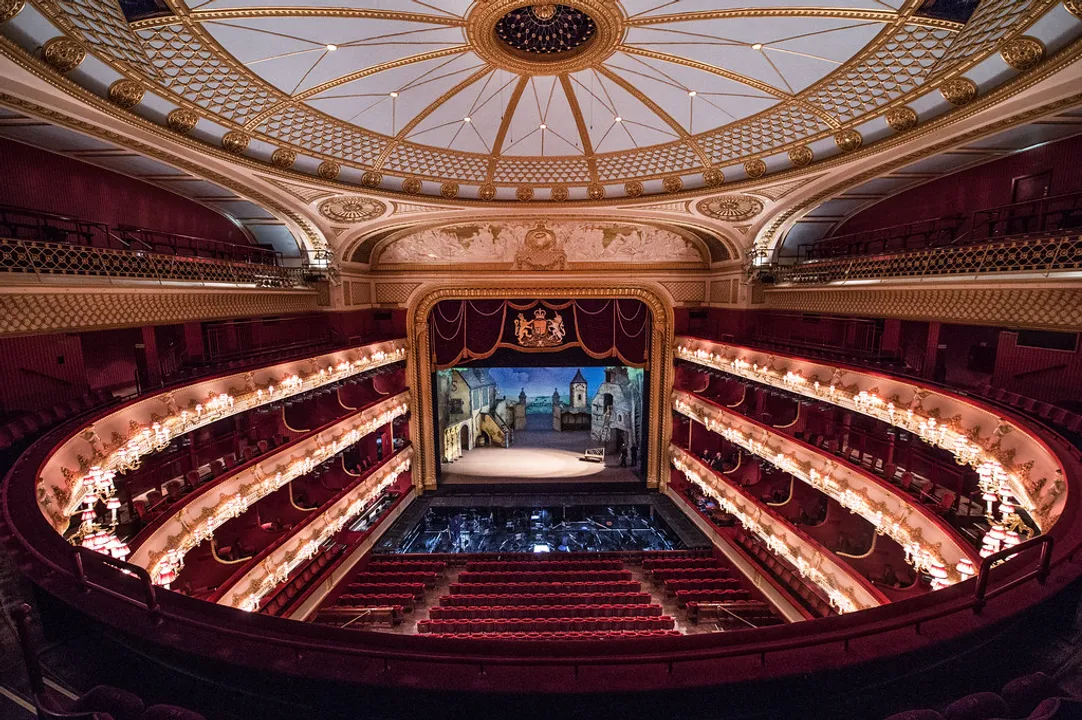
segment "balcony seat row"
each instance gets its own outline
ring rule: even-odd
[[[492,583],[453,583],[450,587],[451,594],[490,595],[582,593],[638,593],[641,589],[640,583],[635,581],[585,581],[581,582],[514,582]]]
[[[460,639],[467,638],[477,640],[514,640],[527,641],[550,640],[602,640],[625,639],[653,639],[667,637],[681,637],[681,632],[674,630],[645,630],[623,631],[582,631],[560,632],[535,631],[531,632],[488,632],[463,635],[450,633],[428,633],[425,637],[452,639]]]
[[[396,561],[387,560],[368,563],[363,570],[370,572],[430,572],[442,575],[446,571],[447,563],[435,561],[431,562],[411,560],[406,560]]]
[[[533,572],[552,571],[594,571],[619,570],[623,568],[623,563],[619,560],[563,560],[547,559],[543,561],[530,562],[526,561],[479,561],[467,563],[466,570],[472,572],[508,572],[529,571]]]
[[[641,592],[632,593],[569,593],[545,594],[531,593],[509,594],[465,594],[447,595],[439,598],[440,607],[452,607],[526,605],[587,605],[596,604],[619,605],[649,605],[652,599],[649,593]]]
[[[4,450],[26,439],[35,437],[54,425],[113,400],[112,393],[100,389],[84,395],[78,398],[58,403],[49,408],[30,414],[23,415],[0,426],[0,450]]]
[[[510,605],[442,606],[434,607],[428,612],[431,619],[528,618],[635,617],[659,617],[664,613],[661,605],[595,604],[582,605],[560,604],[552,605]]]
[[[347,545],[336,543],[332,546],[324,549],[320,552],[276,592],[266,600],[260,611],[266,614],[277,615],[282,614],[296,598],[317,581],[323,570],[338,560],[345,552]]]
[[[685,608],[689,602],[726,602],[749,599],[750,594],[746,589],[738,588],[736,589],[689,589],[676,591],[675,596],[678,607]]]
[[[656,583],[660,583],[672,580],[717,579],[732,577],[732,570],[722,567],[712,567],[710,568],[696,568],[662,569],[655,570],[649,573],[649,577]]]
[[[675,624],[673,618],[669,616],[654,617],[592,617],[566,618],[505,618],[421,620],[418,624],[418,633],[453,633],[526,632],[576,632],[596,630],[672,630]]]
[[[739,589],[741,586],[739,578],[705,578],[701,579],[678,579],[665,581],[663,585],[668,596],[675,596],[678,591],[685,590],[716,590]]]
[[[508,582],[573,582],[596,581],[624,581],[631,580],[631,572],[626,570],[597,570],[595,571],[545,571],[537,572],[529,571],[507,572],[480,572],[462,571],[457,578],[457,584],[478,584]]]
[[[759,541],[741,532],[737,537],[739,543],[746,551],[772,575],[799,597],[809,609],[821,617],[833,614],[833,610],[826,599],[805,584],[797,571],[788,564],[779,559]]]
[[[371,595],[388,594],[409,595],[418,600],[424,597],[425,583],[356,583],[350,582],[346,588],[347,592],[352,595]]]
[[[357,573],[351,578],[350,585],[390,583],[420,583],[427,587],[434,587],[439,581],[440,575],[435,572],[398,572],[394,571],[384,572],[377,571],[373,572],[366,569]]]
[[[411,594],[377,593],[367,594],[353,594],[348,592],[336,597],[336,604],[347,606],[401,606],[405,612],[413,612],[417,598]]]
[[[648,560],[643,560],[643,569],[646,571],[676,569],[680,569],[684,568],[691,569],[716,566],[715,559],[712,555],[694,557],[666,559]]]

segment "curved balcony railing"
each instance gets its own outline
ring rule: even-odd
[[[968,579],[957,569],[960,561],[968,560],[974,567],[979,558],[975,550],[935,514],[918,505],[901,490],[858,467],[827,454],[808,444],[778,432],[765,425],[687,392],[676,390],[673,394],[673,410],[692,419],[734,444],[763,459],[835,500],[873,525],[878,533],[885,534],[904,548],[908,561],[920,571],[934,573],[943,578],[945,585]]]
[[[973,278],[1010,273],[1046,273],[1082,269],[1082,234],[1075,232],[1049,236],[1027,237],[961,246],[952,246],[896,253],[806,261],[793,265],[776,265],[769,269],[760,268],[760,275],[771,274],[776,284],[816,285],[875,280],[938,278]]]
[[[797,568],[801,574],[823,591],[834,608],[843,614],[878,606],[889,601],[862,576],[837,558],[819,543],[794,527],[777,513],[761,503],[745,490],[728,483],[691,453],[674,444],[670,448],[674,465],[687,479],[707,495],[718,501],[722,508],[738,519],[746,529],[761,539],[775,553]]]

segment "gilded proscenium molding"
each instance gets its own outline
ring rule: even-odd
[[[1045,532],[1057,521],[1067,495],[1062,464],[1045,443],[1025,426],[1002,417],[993,407],[915,381],[746,347],[682,336],[676,339],[675,358],[863,414],[910,432],[922,440],[953,453],[957,462],[977,469],[991,465],[1006,471],[1005,479],[1018,502]]]
[[[180,323],[201,320],[296,314],[318,310],[315,290],[217,289],[202,287],[70,287],[35,286],[0,286],[0,336],[28,335]]]
[[[980,559],[976,550],[932,512],[918,504],[904,492],[857,467],[840,462],[835,458],[746,417],[684,391],[673,390],[673,409],[736,445],[827,495],[874,526],[877,534],[888,536],[903,548],[908,563],[923,573],[942,567],[950,584],[963,579],[954,567],[965,558],[979,566]]]
[[[363,438],[408,412],[410,407],[409,392],[405,391],[344,419],[324,431],[264,457],[257,463],[239,472],[219,478],[214,485],[196,495],[179,510],[163,520],[159,520],[154,528],[132,552],[130,562],[147,570],[155,583],[159,582],[163,571],[170,569],[179,574],[186,554],[212,537],[215,530],[230,520],[241,516],[256,502],[310,472],[321,463],[352,447]]]
[[[881,285],[877,287],[767,288],[764,294],[766,308],[823,314],[925,320],[931,318],[952,323],[1031,328],[1073,332],[1082,331],[1082,289],[1065,283],[1010,283],[1004,280],[994,284],[967,281],[968,287],[931,287],[927,285]]]
[[[135,401],[96,419],[58,445],[38,473],[37,497],[40,509],[58,531],[63,532],[83,498],[83,477],[92,466],[119,473],[138,467],[141,458],[166,446],[175,438],[216,421],[393,363],[406,360],[406,340],[392,340],[269,366],[255,370],[196,382]]]
[[[221,598],[217,603],[249,611],[256,611],[265,596],[287,580],[292,572],[317,554],[321,546],[339,532],[368,506],[377,499],[405,472],[409,471],[414,451],[411,445],[389,459],[387,463],[315,517],[306,520],[304,525],[294,528],[288,538],[235,582],[219,590]]]
[[[419,491],[434,489],[436,485],[436,451],[440,444],[434,433],[434,402],[431,379],[433,367],[429,335],[428,317],[435,304],[443,300],[542,298],[593,299],[634,299],[642,301],[652,313],[651,343],[648,367],[650,372],[647,471],[647,486],[663,490],[667,481],[665,470],[668,466],[668,450],[672,427],[669,392],[672,386],[673,309],[664,299],[665,291],[651,282],[628,282],[616,284],[590,283],[576,279],[564,281],[523,281],[514,285],[488,284],[479,281],[469,284],[458,281],[427,283],[416,291],[407,315],[410,345],[409,375],[410,387],[414,389],[410,434],[419,450],[415,460],[419,469],[414,471],[415,483]]]
[[[715,499],[726,512],[735,516],[744,528],[761,539],[772,552],[796,567],[800,574],[821,589],[827,596],[832,607],[842,614],[878,606],[890,602],[862,576],[846,564],[840,561],[825,547],[794,529],[791,525],[744,490],[727,483],[692,454],[673,444],[670,448],[673,466],[705,494]]]

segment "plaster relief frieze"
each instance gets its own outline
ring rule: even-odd
[[[423,229],[393,240],[383,248],[378,259],[379,265],[402,264],[435,264],[460,263],[511,264],[532,269],[554,268],[563,263],[551,260],[556,257],[571,263],[703,263],[704,255],[695,242],[673,231],[658,228],[611,223],[571,222],[536,223],[509,222],[505,223],[475,223]],[[532,262],[539,253],[545,255],[545,263]]]

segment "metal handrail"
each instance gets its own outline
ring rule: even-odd
[[[1002,550],[985,557],[981,563],[974,592],[974,612],[979,615],[989,598],[993,598],[1033,578],[1043,585],[1050,571],[1050,565],[1054,539],[1049,535],[1040,535],[1013,547]],[[1019,554],[1039,546],[1041,551],[1037,568],[990,590],[988,588],[991,569],[1001,562],[1008,562]]]
[[[77,579],[87,592],[92,588],[129,603],[144,605],[147,611],[156,617],[156,622],[160,622],[161,611],[156,588],[148,572],[142,567],[118,560],[77,545],[72,547],[72,565]],[[100,566],[107,567],[127,575],[136,577],[140,581],[144,595],[143,603],[139,603],[126,594],[90,580],[86,572],[86,560]]]

